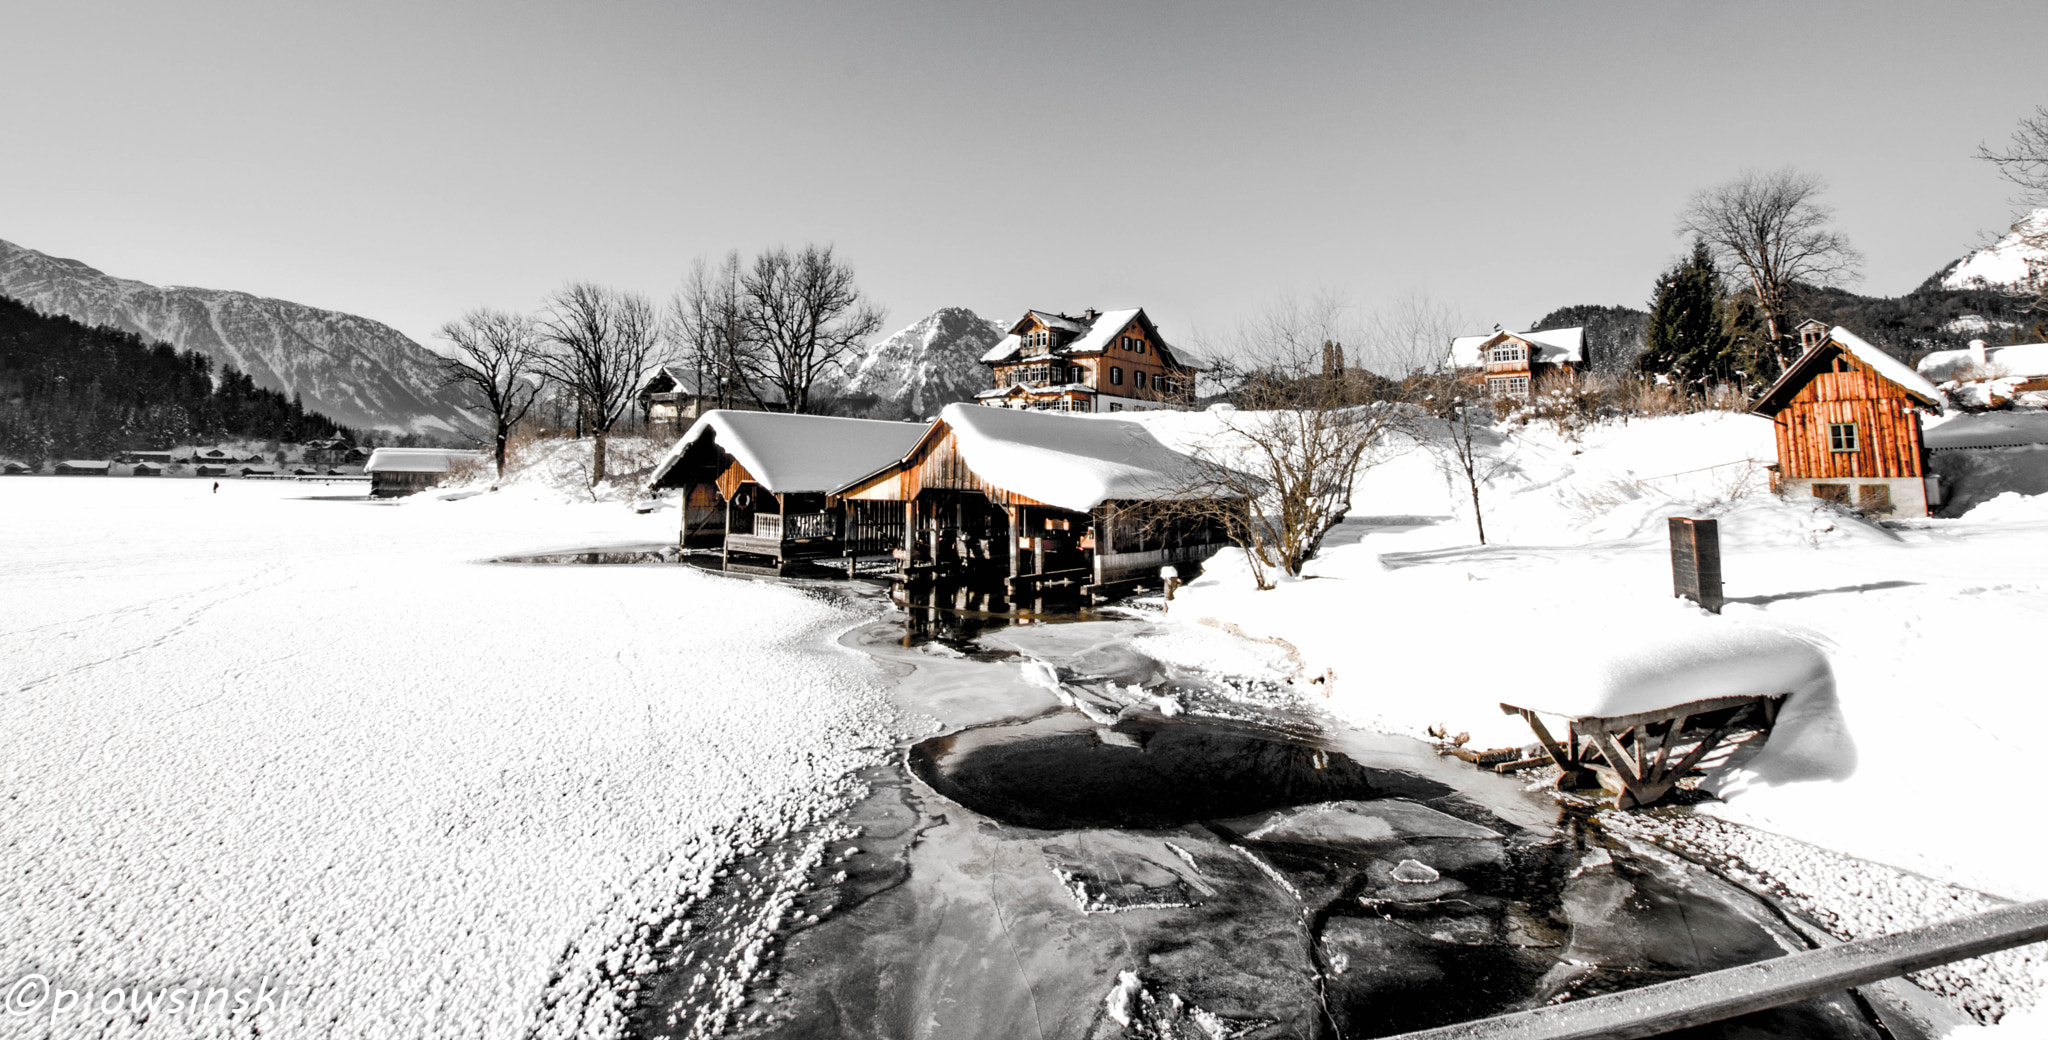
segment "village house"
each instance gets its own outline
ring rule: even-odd
[[[642,387],[638,395],[642,416],[651,434],[668,433],[673,434],[683,430],[713,410],[746,411],[787,411],[780,395],[773,387],[760,387],[765,408],[743,389],[734,387],[721,394],[716,386],[706,386],[713,379],[702,376],[690,366],[666,364],[659,367]]]
[[[1953,403],[1962,408],[1999,408],[2015,403],[2048,405],[2048,343],[2039,342],[1990,347],[1981,339],[1971,341],[1965,350],[1933,351],[1921,359],[1915,370],[1944,389]]]
[[[1491,397],[1524,400],[1543,394],[1548,387],[1575,382],[1579,370],[1589,364],[1584,349],[1584,327],[1518,332],[1506,331],[1497,326],[1491,334],[1458,337],[1453,340],[1448,362],[1464,383],[1485,387]]]
[[[163,466],[149,462],[139,462],[132,467],[131,475],[137,477],[148,477],[161,476],[164,471]]]
[[[785,561],[841,558],[852,568],[862,557],[887,557],[897,541],[852,538],[831,491],[898,460],[921,437],[924,424],[756,411],[712,410],[696,421],[654,470],[649,488],[681,490],[680,546]]]
[[[1182,361],[1141,308],[1099,313],[1091,308],[1078,317],[1033,309],[1012,325],[1007,335],[980,358],[992,370],[993,388],[977,395],[978,403],[1012,408],[1074,412],[1117,412],[1189,407],[1193,401],[1197,368]]]
[[[1787,496],[1810,496],[1846,505],[1876,516],[1925,516],[1941,496],[1926,471],[1920,411],[1941,412],[1946,405],[1940,390],[1913,369],[1845,329],[1810,320],[1798,327],[1804,352],[1754,404],[1751,412],[1770,418],[1776,426],[1777,461],[1771,468],[1773,489]]]
[[[103,460],[64,460],[55,464],[53,471],[56,475],[92,475],[105,476],[111,473],[112,462]]]
[[[436,486],[456,467],[479,462],[483,459],[482,453],[468,450],[379,447],[371,454],[363,469],[372,479],[372,497],[392,497],[408,495]]]
[[[25,475],[30,474],[34,471],[27,465],[17,460],[9,459],[0,460],[0,474],[13,475]]]
[[[952,404],[898,461],[837,490],[851,529],[898,532],[900,571],[911,579],[978,575],[1005,581],[1013,591],[1062,583],[1093,597],[1141,581],[1158,581],[1163,566],[1187,573],[1229,542],[1220,529],[1192,511],[1175,510],[1172,503],[1212,494],[1200,462],[1163,444],[1139,423]]]
[[[302,462],[311,465],[325,465],[344,464],[350,462],[353,446],[346,438],[337,436],[330,438],[313,440],[305,443],[302,454]]]
[[[152,450],[132,450],[119,453],[114,461],[130,464],[148,463],[159,466],[168,465],[173,461],[173,452],[169,450],[156,451]]]

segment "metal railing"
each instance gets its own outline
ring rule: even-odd
[[[753,533],[755,537],[783,540],[829,537],[837,535],[833,514],[823,513],[782,515],[764,513],[753,516]]]

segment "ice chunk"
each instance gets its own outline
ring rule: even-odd
[[[1441,876],[1438,871],[1416,860],[1404,859],[1391,871],[1391,875],[1395,880],[1405,884],[1429,884],[1438,881]]]

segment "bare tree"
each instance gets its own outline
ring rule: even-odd
[[[530,320],[522,315],[487,309],[475,309],[443,325],[438,334],[458,351],[443,360],[443,369],[449,383],[462,385],[474,392],[492,416],[496,477],[503,480],[509,432],[520,422],[535,399],[540,387],[536,369],[540,343]]]
[[[1766,321],[1766,330],[1780,367],[1790,359],[1791,295],[1797,285],[1824,286],[1845,283],[1858,277],[1863,256],[1830,224],[1834,211],[1817,200],[1826,185],[1821,178],[1788,167],[1768,172],[1746,170],[1734,179],[1697,191],[1679,216],[1678,232],[1705,240],[1724,270],[1740,273]]]
[[[757,367],[749,331],[748,300],[742,286],[739,252],[730,251],[715,269],[699,258],[669,304],[666,334],[679,364],[692,373],[697,382],[695,392],[709,399],[714,407],[726,408],[744,399],[764,408],[768,406],[751,376]]]
[[[590,486],[594,488],[606,477],[606,447],[612,427],[626,414],[647,374],[658,362],[662,336],[656,309],[643,295],[576,281],[551,295],[537,324],[544,345],[538,361],[543,372],[576,398],[580,423],[594,438]]]
[[[845,370],[884,322],[884,312],[867,301],[856,287],[852,267],[835,257],[832,247],[807,246],[796,254],[780,247],[759,255],[740,280],[747,302],[745,321],[752,348],[748,385],[773,390],[793,413],[814,411],[814,389],[826,374]]]
[[[1331,531],[1352,509],[1352,488],[1359,474],[1379,460],[1385,434],[1400,415],[1398,403],[1383,397],[1374,401],[1372,390],[1388,385],[1336,363],[1350,328],[1346,321],[1349,308],[1331,294],[1304,299],[1284,298],[1238,326],[1224,342],[1211,345],[1212,380],[1231,387],[1232,406],[1210,409],[1217,426],[1212,434],[1182,447],[1203,465],[1174,511],[1218,524],[1241,547],[1258,589],[1272,589],[1279,574],[1298,576]]]
[[[2018,203],[2029,210],[2048,205],[2048,106],[2038,106],[2031,115],[2023,118],[2003,151],[1980,145],[1977,157],[1993,164],[2002,176],[2022,189]],[[2027,278],[2013,289],[2016,294],[2028,299],[2028,310],[2048,309],[2048,262],[2030,261]],[[2048,254],[2048,219],[2028,211],[2011,228],[2021,245]]]
[[[1493,403],[1483,381],[1459,370],[1449,352],[1453,337],[1465,326],[1461,317],[1452,310],[1424,295],[1414,295],[1382,311],[1375,319],[1374,338],[1386,357],[1410,360],[1409,392],[1424,417],[1407,431],[1430,452],[1447,481],[1469,496],[1479,543],[1486,544],[1482,491],[1507,464],[1490,451],[1500,440],[1493,430]]]

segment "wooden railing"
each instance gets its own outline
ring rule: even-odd
[[[753,517],[753,536],[781,540],[833,537],[837,534],[835,519],[832,514],[824,513],[782,515],[762,513]]]

